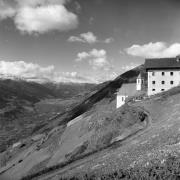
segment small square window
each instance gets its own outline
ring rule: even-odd
[[[152,76],[155,76],[155,72],[152,72]]]
[[[174,73],[172,72],[170,72],[170,74],[172,77]]]
[[[173,85],[174,83],[174,81],[170,81],[170,84]]]
[[[165,74],[165,72],[162,72],[162,76],[166,75]]]
[[[161,91],[164,91],[164,89],[161,89]]]
[[[155,81],[152,81],[152,84],[155,84]]]
[[[155,89],[152,89],[152,91],[155,91]]]
[[[161,81],[161,84],[165,84],[165,81]]]

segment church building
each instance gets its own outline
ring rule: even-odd
[[[116,108],[118,108],[122,106],[124,104],[125,104],[127,98],[130,97],[134,96],[141,92],[142,90],[142,88],[144,84],[144,79],[141,74],[142,73],[140,73],[136,80],[136,83],[126,83],[122,84],[122,85],[118,92],[117,91],[116,102]]]

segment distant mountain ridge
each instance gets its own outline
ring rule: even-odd
[[[0,73],[0,79],[6,79],[17,80],[21,80],[29,82],[34,82],[42,84],[47,83],[52,83],[57,84],[61,83],[70,84],[94,84],[98,83],[94,81],[95,82],[90,82],[71,78],[66,77],[62,78],[61,78],[58,80],[51,79],[50,77],[43,77],[33,76],[27,75],[29,76],[23,76],[13,75],[9,73],[6,74]]]

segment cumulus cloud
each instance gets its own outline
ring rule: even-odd
[[[165,42],[158,42],[154,43],[150,42],[150,43],[142,45],[133,45],[125,50],[129,55],[141,57],[146,58],[157,58],[168,57],[172,57],[176,56],[180,54],[180,43],[175,43],[168,46]]]
[[[69,1],[67,0],[24,0],[26,1],[20,0],[15,0],[15,5],[12,5],[14,6],[8,4],[3,1],[0,5],[0,19],[3,20],[7,18],[12,18],[18,30],[19,30],[24,33],[38,33],[40,34],[48,32],[54,30],[61,31],[65,31],[76,28],[78,25],[78,19],[77,15],[69,11],[65,6],[65,4]]]
[[[27,63],[23,61],[13,61],[15,62],[0,61],[0,71],[3,75],[4,74],[15,76],[20,76],[25,78],[32,77],[41,77],[45,78],[47,75],[47,77],[51,77],[53,74],[54,66],[42,67],[37,64],[29,63]]]
[[[98,41],[96,36],[91,32],[86,32],[88,33],[83,33],[78,36],[73,36],[69,37],[68,41],[71,42],[79,42],[92,44],[97,42]]]
[[[115,40],[112,38],[108,38],[104,40],[99,40],[96,35],[92,32],[86,32],[88,33],[83,33],[78,36],[70,36],[68,39],[69,42],[78,42],[92,44],[99,42],[108,44],[109,43],[113,42]]]
[[[12,17],[15,15],[16,11],[14,8],[9,5],[5,3],[3,2],[5,1],[0,1],[0,20],[3,20],[7,18]]]
[[[81,52],[77,54],[77,56],[76,61],[79,62],[85,60],[87,60],[89,64],[94,68],[92,69],[101,69],[101,68],[105,70],[108,70],[110,68],[110,64],[108,60],[107,59],[107,54],[105,50],[103,49],[99,50],[95,49],[90,50],[92,51],[86,52]]]
[[[84,83],[97,83],[97,81],[88,77],[81,75],[76,72],[58,72],[56,71],[54,66],[51,66],[43,67],[37,64],[31,63],[27,63],[23,61],[16,61],[10,62],[4,61],[0,61],[0,73],[1,71],[0,77],[19,77],[27,80],[34,81],[42,82],[45,81],[64,82]]]

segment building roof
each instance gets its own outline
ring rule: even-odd
[[[138,79],[143,79],[145,75],[144,74],[143,72],[140,72],[137,78]]]
[[[117,93],[119,95],[134,96],[135,95],[137,91],[136,90],[136,83],[126,83],[128,84],[123,84]]]
[[[162,58],[156,59],[158,58],[154,59],[146,59],[145,62],[145,66],[146,70],[151,69],[180,69],[180,58],[178,57],[174,58]]]

